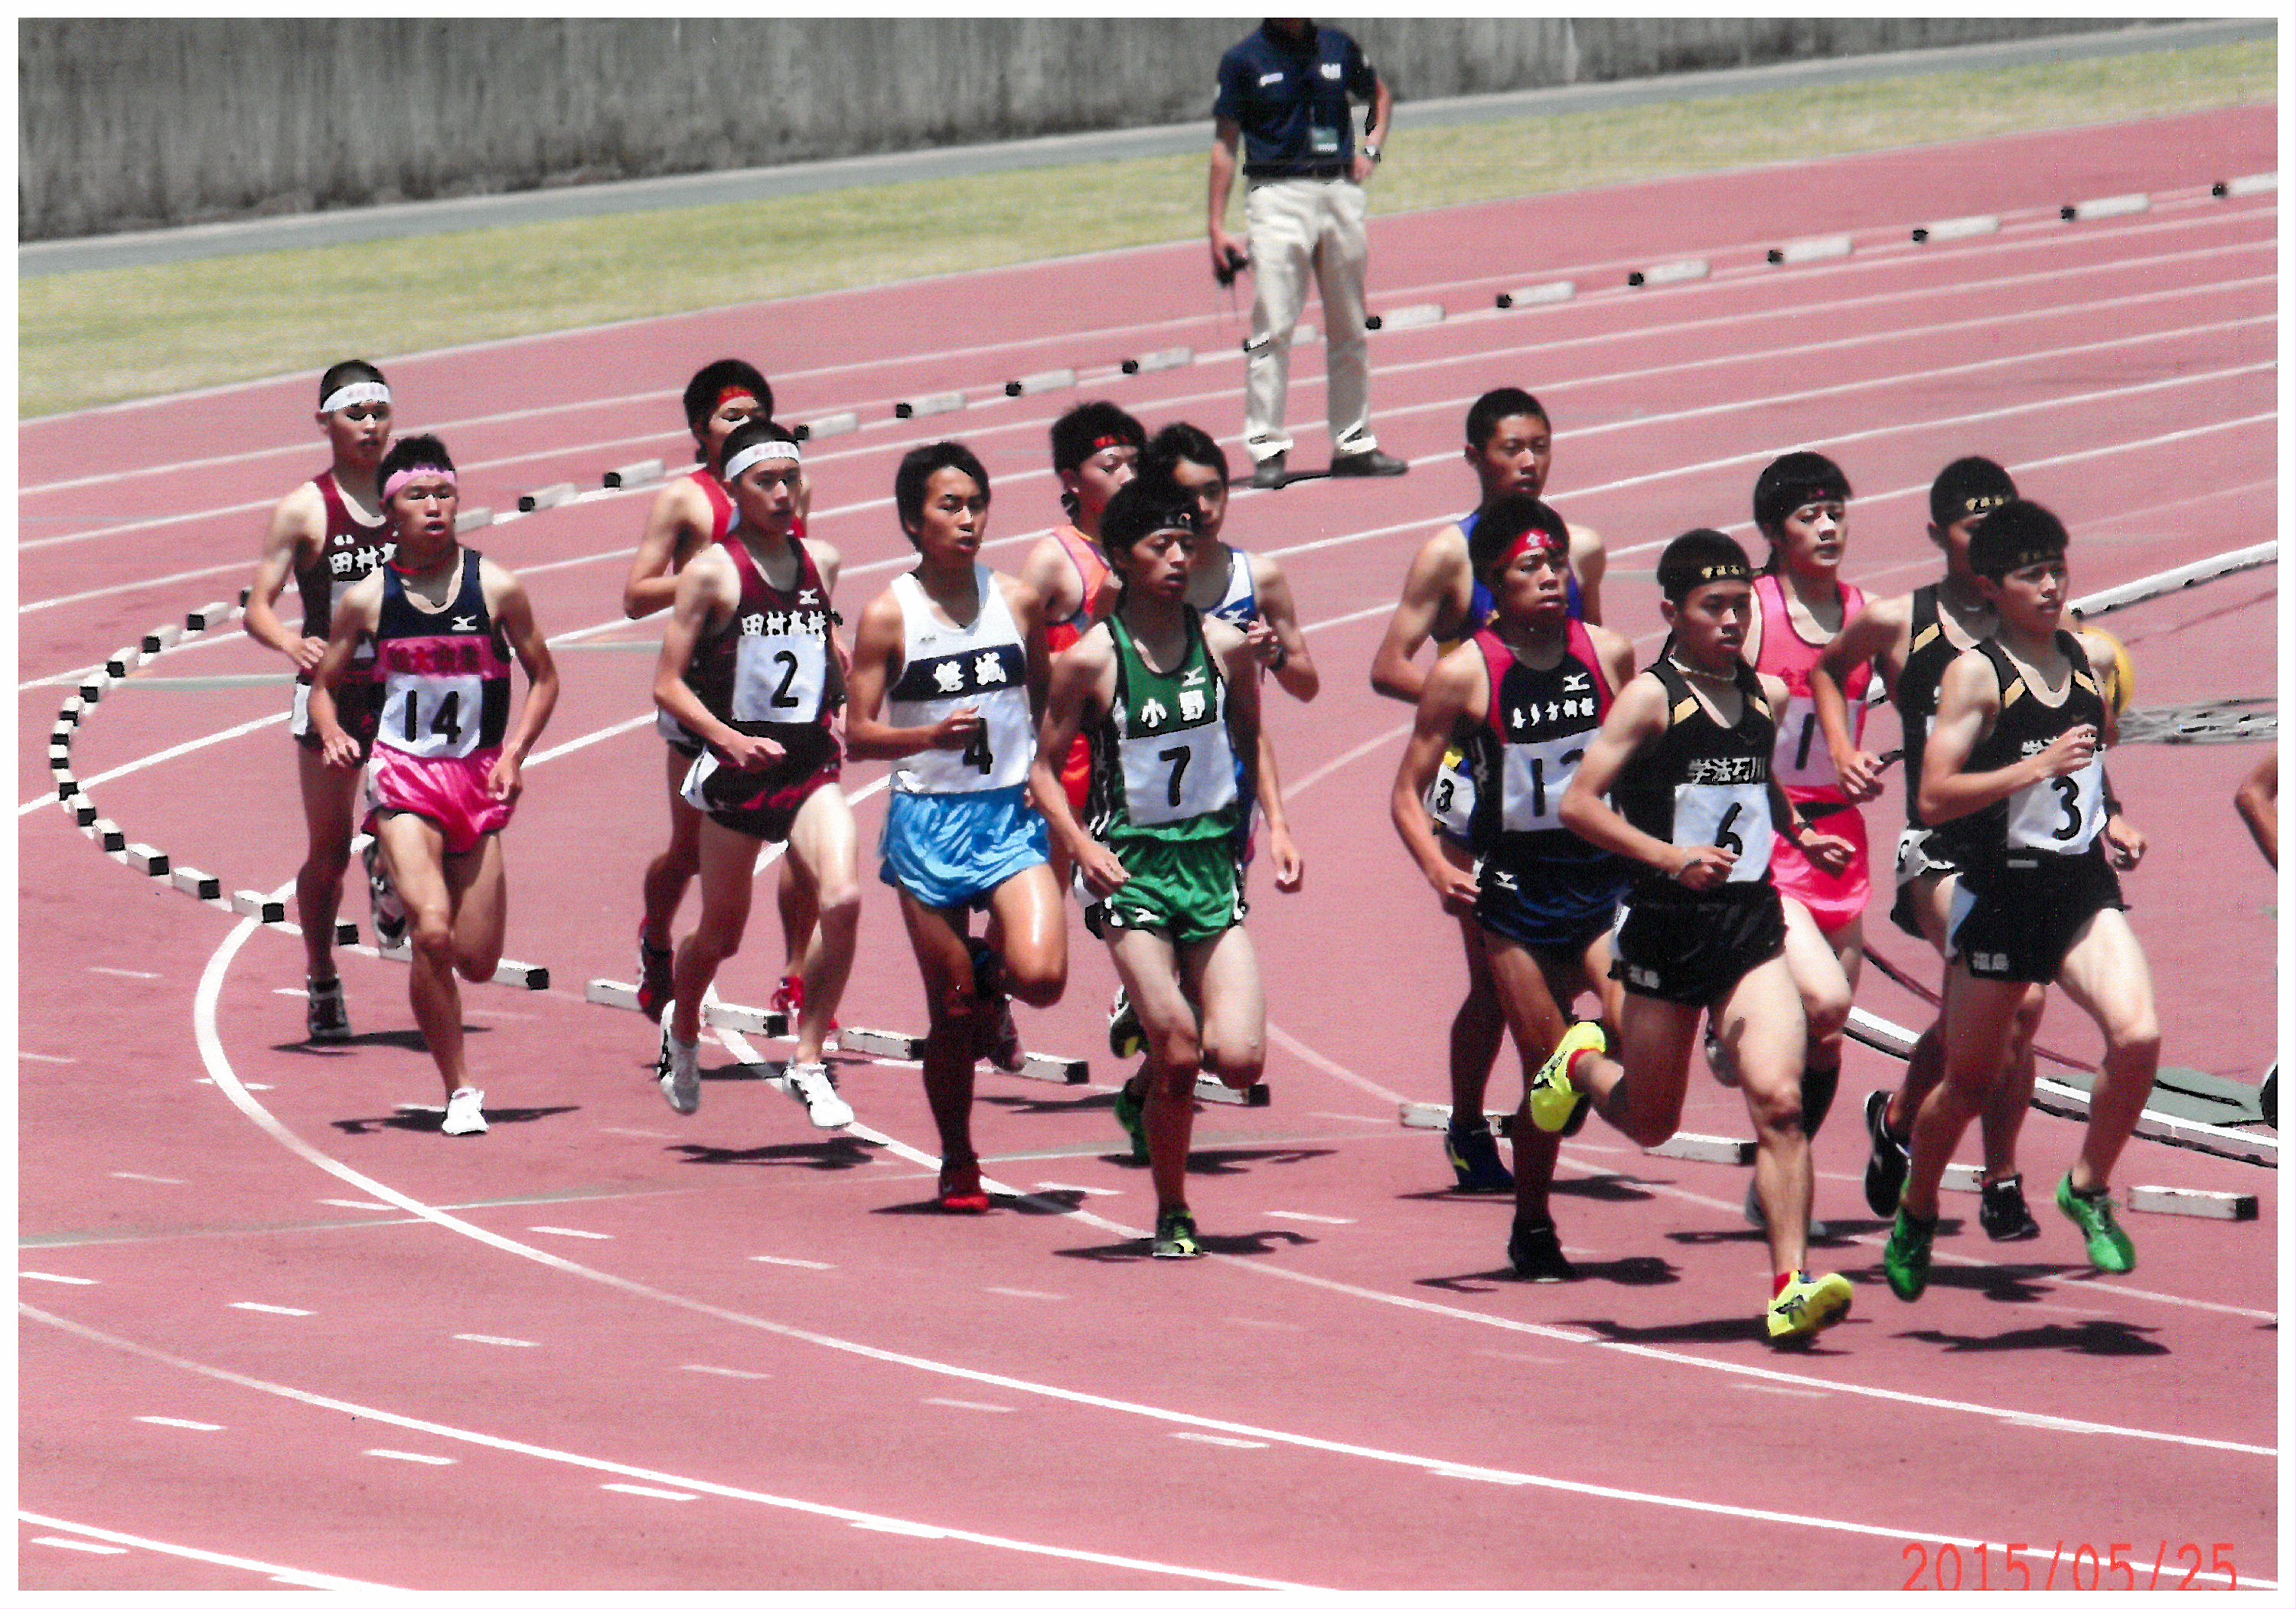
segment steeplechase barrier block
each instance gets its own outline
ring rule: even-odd
[[[2087,619],[2174,591],[2276,562],[2277,540],[2232,550],[2077,599],[2067,607],[2076,618]]]
[[[144,657],[142,648],[138,645],[119,649],[107,659],[104,668],[104,674],[115,681],[122,679],[141,664]]]
[[[496,516],[494,511],[488,507],[481,506],[458,510],[455,526],[457,533],[485,528],[494,523]]]
[[[1751,1167],[1755,1160],[1757,1144],[1751,1140],[1685,1133],[1678,1133],[1659,1145],[1647,1148],[1647,1153],[1673,1159]]]
[[[2000,226],[1997,215],[1972,215],[1943,220],[1926,226],[1915,227],[1910,234],[1915,243],[1976,237],[1997,233]]]
[[[2140,1113],[2135,1130],[2136,1136],[2234,1160],[2276,1169],[2278,1154],[2277,1135],[2259,1133],[2248,1129],[2210,1124],[2149,1109]],[[2077,1086],[2044,1077],[2036,1079],[2031,1104],[2046,1112],[2087,1121],[2090,1109],[2090,1093]]]
[[[103,694],[114,678],[106,672],[94,676],[79,684],[77,692],[84,707],[100,702]]]
[[[1494,300],[1498,309],[1560,303],[1572,299],[1575,294],[1575,281],[1556,281],[1532,285],[1498,293]]]
[[[220,602],[207,603],[188,613],[185,618],[185,629],[196,633],[212,629],[228,620],[234,612],[232,605]]]
[[[585,985],[585,998],[587,1003],[635,1012],[639,1009],[636,985],[614,980],[593,979]]]
[[[1070,367],[1043,372],[1004,382],[1004,393],[1008,398],[1035,395],[1046,391],[1074,386],[1077,382],[1076,372]]]
[[[141,652],[147,657],[160,653],[175,645],[183,636],[183,627],[173,623],[169,623],[159,627],[143,637],[140,644]]]
[[[1128,375],[1162,371],[1187,365],[1193,361],[1193,349],[1185,345],[1159,350],[1124,359],[1120,366],[1121,373]]]
[[[1972,1164],[1949,1164],[1939,1182],[1939,1189],[1966,1194],[1977,1194],[1981,1192],[1981,1170]]]
[[[898,1061],[922,1061],[926,1044],[922,1038],[895,1031],[862,1028],[842,1027],[837,1031],[840,1047],[847,1052]]]
[[[2237,197],[2276,192],[2276,172],[2247,176],[2216,184],[2211,186],[2211,194],[2218,198]]]
[[[203,900],[217,900],[221,894],[219,879],[195,868],[180,866],[173,869],[170,874],[171,884],[177,890],[193,898]]]
[[[702,1011],[703,1022],[708,1026],[775,1038],[787,1038],[791,1030],[790,1019],[785,1014],[726,1002],[705,1002]],[[843,1044],[846,1030],[839,1030],[840,1043]]]
[[[58,720],[60,724],[78,725],[85,706],[84,701],[76,694],[66,698],[59,708]]]
[[[1446,315],[1444,308],[1439,302],[1410,305],[1366,318],[1366,328],[1392,331],[1431,326],[1442,322]]]
[[[657,457],[610,469],[604,472],[601,482],[605,488],[613,488],[642,485],[663,478],[664,462]]]
[[[1455,1111],[1449,1104],[1408,1102],[1398,1106],[1398,1117],[1401,1126],[1413,1129],[1448,1129]],[[1503,1111],[1487,1111],[1482,1114],[1489,1132],[1496,1137],[1510,1137],[1513,1113]]]
[[[69,772],[70,766],[69,743],[52,744],[49,753],[52,772],[60,773]]]
[[[283,902],[250,889],[234,891],[230,899],[231,909],[239,915],[266,924],[284,922],[286,914]]]
[[[1788,265],[1850,257],[1854,249],[1852,238],[1847,234],[1800,240],[1767,251],[1766,259],[1771,265]]]
[[[65,808],[70,811],[76,825],[83,829],[91,828],[97,818],[97,809],[91,800],[82,794],[67,803]]]
[[[507,987],[522,988],[530,991],[545,991],[549,988],[550,979],[547,967],[512,960],[504,960],[499,963],[492,978],[494,983]]]
[[[1070,1086],[1081,1085],[1087,1081],[1090,1068],[1084,1059],[1062,1057],[1035,1052],[1025,1052],[1022,1068],[1012,1071],[1011,1075],[1045,1082]],[[1000,1067],[996,1070],[1002,1072],[1008,1071]]]
[[[897,401],[894,406],[894,416],[898,419],[928,416],[961,410],[964,406],[964,395],[960,390],[919,395]]]
[[[334,941],[337,946],[348,947],[357,945],[359,932],[356,923],[345,920],[336,922],[334,932]]]
[[[59,802],[69,806],[69,801],[81,797],[80,786],[75,776],[68,770],[59,770],[54,778]]]
[[[126,850],[127,843],[123,831],[114,823],[107,818],[99,817],[92,825],[94,835],[106,852],[118,852]]]
[[[1691,282],[1705,278],[1710,269],[1706,259],[1684,259],[1654,266],[1647,269],[1633,271],[1627,276],[1629,287],[1652,286]]]
[[[2129,1211],[2234,1221],[2251,1221],[2259,1217],[2257,1198],[2253,1194],[2222,1192],[2164,1186],[2137,1186],[2129,1188],[2127,1203]]]
[[[1272,1104],[1269,1088],[1263,1080],[1244,1089],[1234,1089],[1222,1083],[1209,1071],[1197,1074],[1195,1092],[1197,1099],[1210,1103],[1250,1108],[1267,1108]]]
[[[529,513],[558,505],[572,500],[578,493],[573,482],[557,482],[520,496],[516,505],[521,513]]]
[[[858,429],[860,423],[857,412],[848,410],[808,421],[798,429],[808,440],[853,432]]]
[[[147,844],[131,843],[125,845],[122,852],[128,866],[151,876],[162,877],[168,875],[169,869],[168,858],[165,853]]]
[[[2081,221],[2144,213],[2150,209],[2151,201],[2148,193],[2136,193],[2069,203],[2060,209],[2061,221]]]

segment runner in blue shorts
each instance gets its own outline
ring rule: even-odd
[[[922,1079],[943,1150],[937,1200],[945,1211],[978,1212],[988,1209],[970,1127],[975,1061],[984,1055],[1009,1071],[1022,1065],[1008,996],[1041,1009],[1057,1002],[1066,986],[1066,939],[1061,896],[1048,862],[1047,826],[1026,797],[1046,669],[1042,598],[1031,587],[977,562],[988,522],[989,477],[963,444],[945,440],[908,452],[898,468],[893,496],[901,526],[919,553],[918,565],[871,603],[859,620],[847,712],[847,745],[854,758],[896,760],[881,850],[882,880],[898,889],[905,922],[924,981],[929,1022]],[[972,910],[988,911],[986,938],[970,934]]]

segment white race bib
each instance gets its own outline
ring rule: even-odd
[[[1189,727],[1158,735],[1127,737],[1119,741],[1127,817],[1135,826],[1155,826],[1211,814],[1233,803],[1237,797],[1234,764],[1224,722]]]
[[[2086,851],[2103,825],[2102,790],[2103,769],[2102,758],[2094,758],[2081,770],[2071,775],[2049,778],[2019,791],[2010,798],[2006,841],[2011,849],[2060,855],[2074,855]]]
[[[738,646],[731,711],[734,721],[803,725],[816,721],[823,704],[826,685],[827,648],[824,638],[802,633],[742,636]]]
[[[1840,781],[1811,698],[1806,693],[1791,695],[1779,718],[1771,768],[1773,776],[1785,786],[1816,787],[1833,785]]]
[[[1447,750],[1423,800],[1431,820],[1439,831],[1463,842],[1469,837],[1471,819],[1477,798],[1476,787],[1463,749],[1456,747]]]
[[[1682,847],[1712,845],[1732,850],[1737,858],[1726,880],[1731,882],[1758,882],[1768,869],[1775,839],[1767,784],[1682,784],[1676,787],[1671,842]]]
[[[397,677],[390,685],[378,732],[379,742],[422,759],[467,756],[480,748],[483,724],[484,677],[472,676]]]
[[[1505,745],[1502,825],[1505,830],[1517,832],[1561,829],[1560,801],[1576,773],[1594,735],[1580,732],[1536,743]]]

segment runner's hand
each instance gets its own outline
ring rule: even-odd
[[[970,746],[983,726],[983,720],[976,706],[967,705],[953,710],[933,727],[930,745],[936,750],[962,751]]]
[[[521,763],[514,756],[505,752],[498,756],[488,770],[486,784],[488,792],[491,797],[514,803],[522,792],[522,768]]]
[[[2119,870],[2132,870],[2139,864],[2148,847],[2146,839],[2122,814],[2107,817],[2103,832],[2112,864]]]
[[[1693,891],[1707,891],[1726,882],[1737,858],[1736,854],[1716,845],[1695,845],[1682,850],[1682,858],[1671,874],[1675,880]]]
[[[1104,899],[1129,880],[1129,874],[1117,858],[1103,845],[1095,841],[1087,845],[1077,857],[1077,866],[1085,877],[1086,887],[1096,897]]]
[[[2085,724],[2072,727],[2062,734],[2034,759],[2041,778],[2070,776],[2085,768],[2095,755],[2098,734],[2095,727]]]
[[[728,764],[736,769],[745,771],[762,770],[786,755],[787,750],[779,743],[761,736],[736,734],[730,742],[721,745],[720,751]]]
[[[305,636],[296,639],[287,652],[289,656],[300,672],[308,673],[314,672],[324,657],[328,644],[326,638]]]
[[[1447,858],[1442,864],[1438,874],[1430,879],[1446,913],[1454,916],[1470,915],[1475,907],[1480,891],[1478,880],[1472,872],[1452,864]]]
[[[1302,886],[1304,879],[1304,860],[1287,828],[1278,828],[1270,833],[1269,848],[1275,872],[1275,881],[1277,891],[1286,893],[1298,892]]]
[[[1862,749],[1854,751],[1845,759],[1836,759],[1836,769],[1840,784],[1846,797],[1853,803],[1861,803],[1877,797],[1881,792],[1884,762],[1877,756]]]
[[[323,756],[327,766],[338,770],[357,770],[361,758],[359,743],[338,726],[332,732],[321,734]]]
[[[1838,877],[1847,870],[1854,857],[1854,847],[1847,840],[1818,833],[1798,845],[1810,862],[1831,875]]]

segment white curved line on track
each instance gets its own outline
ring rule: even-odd
[[[241,1570],[261,1575],[278,1584],[330,1591],[381,1594],[393,1597],[406,1595],[407,1589],[270,1564],[227,1554],[163,1541],[20,1510],[17,1516],[21,1523],[54,1530],[137,1549]],[[45,1320],[49,1317],[27,1308],[28,1314]]]

